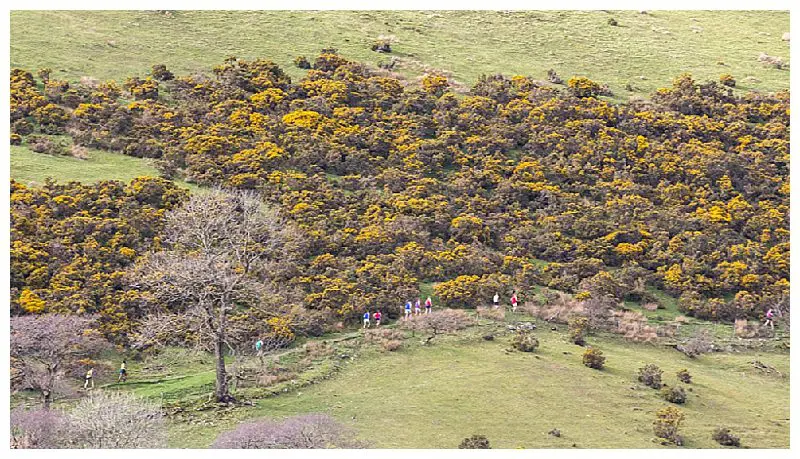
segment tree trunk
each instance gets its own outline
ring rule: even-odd
[[[220,307],[215,340],[216,374],[216,388],[215,395],[218,402],[227,403],[233,400],[228,388],[227,375],[224,358],[224,350],[226,318],[225,306],[223,303]]]
[[[41,389],[42,400],[45,409],[49,409],[51,405],[53,397],[53,393],[52,392],[55,387],[56,381],[56,372],[59,364],[48,365],[47,371],[48,373],[47,382],[48,380],[48,387]]]

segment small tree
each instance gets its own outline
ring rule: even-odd
[[[86,316],[51,314],[16,317],[11,318],[11,357],[21,362],[22,377],[18,380],[21,387],[33,389],[40,392],[45,408],[49,407],[55,395],[69,391],[63,380],[64,374],[78,365],[80,360],[91,356],[111,346],[92,327],[95,321],[94,317]]]
[[[604,366],[606,358],[603,355],[602,351],[596,348],[592,348],[590,347],[584,351],[582,360],[584,365],[591,368],[601,370]]]
[[[459,444],[459,449],[491,449],[489,441],[486,436],[482,435],[473,435],[466,438]]]
[[[345,448],[364,448],[364,444],[356,438],[354,431],[329,416],[321,414],[311,414],[289,418],[282,422],[277,422],[270,420],[263,420],[241,424],[234,430],[225,432],[218,436],[212,447],[230,449],[280,449],[287,448],[310,449]]]
[[[676,373],[677,379],[686,384],[691,384],[692,377],[690,373],[689,373],[687,369],[681,369]]]
[[[102,448],[163,448],[167,446],[166,426],[159,406],[128,393],[118,392],[98,391],[82,401],[69,412],[68,439],[72,447],[97,449]]]

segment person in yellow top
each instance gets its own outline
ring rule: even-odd
[[[85,388],[86,390],[91,382],[91,388],[94,389],[93,374],[93,367],[90,367],[86,374],[85,379],[84,390]]]
[[[121,382],[125,382],[127,379],[126,361],[124,359],[119,370],[119,374],[118,383]]]

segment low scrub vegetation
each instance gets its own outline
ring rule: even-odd
[[[489,441],[484,435],[473,435],[466,438],[459,444],[459,449],[491,449]]]
[[[603,353],[600,349],[590,347],[584,351],[582,358],[583,364],[588,367],[599,370],[603,369],[605,365],[606,358]]]
[[[656,389],[661,389],[663,385],[661,379],[663,372],[657,365],[651,363],[640,368],[638,372],[638,381],[643,383],[646,386]]]
[[[530,332],[521,330],[516,333],[511,340],[511,344],[512,348],[518,351],[525,352],[534,352],[538,348],[539,344],[539,340]]]
[[[408,320],[403,320],[400,324],[402,328],[420,332],[428,335],[424,343],[429,344],[437,336],[443,334],[449,334],[466,328],[475,324],[474,320],[462,310],[450,309],[445,309],[418,316],[414,316]]]
[[[234,430],[221,434],[211,447],[221,449],[285,449],[289,448],[304,449],[323,449],[338,448],[349,449],[366,447],[364,443],[356,439],[353,431],[329,416],[320,414],[307,415],[292,417],[280,422],[269,420],[263,420],[243,423]]]
[[[682,352],[687,356],[691,358],[695,358],[701,355],[713,351],[713,344],[709,331],[704,329],[698,331],[689,339],[684,343],[677,346],[677,349]]]
[[[125,449],[140,448],[164,448],[167,444],[166,428],[159,405],[138,398],[132,394],[98,391],[83,399],[76,405],[67,411],[40,409],[27,410],[20,408],[12,411],[11,423],[12,445],[18,448],[85,448],[100,449],[121,448]]]
[[[721,445],[726,446],[740,447],[741,445],[739,437],[731,433],[730,429],[723,427],[717,427],[712,434],[712,439]]]
[[[365,342],[379,346],[382,349],[386,351],[396,351],[402,347],[405,336],[403,333],[395,329],[387,329],[367,329],[365,332]]]
[[[656,436],[664,442],[679,446],[683,446],[683,439],[679,433],[679,428],[685,417],[683,412],[676,408],[667,406],[661,409],[656,414],[656,419],[653,425],[653,430]]]
[[[664,399],[669,402],[677,404],[682,404],[686,403],[687,398],[686,391],[682,387],[678,386],[674,386],[672,387],[663,387],[661,390],[661,394]]]

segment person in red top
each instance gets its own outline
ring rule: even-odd
[[[374,318],[376,322],[376,326],[380,326],[381,320],[382,315],[380,311],[376,311],[378,312],[374,313]]]
[[[511,298],[512,312],[516,312],[518,302],[516,292],[514,292]]]
[[[432,306],[432,301],[430,297],[427,297],[425,304],[426,314],[430,314]]]

